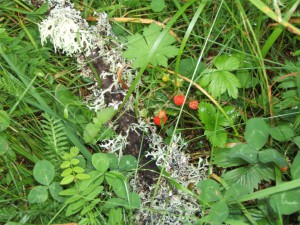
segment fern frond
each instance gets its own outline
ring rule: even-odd
[[[43,139],[44,143],[46,144],[45,147],[47,151],[45,153],[45,157],[52,162],[56,159],[60,159],[63,152],[68,151],[69,147],[70,149],[69,143],[67,137],[65,133],[65,128],[61,120],[59,119],[54,118],[47,114],[43,114],[41,115],[45,118],[42,121],[42,125],[41,125],[43,132],[46,135]]]

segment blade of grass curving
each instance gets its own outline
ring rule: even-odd
[[[38,50],[38,46],[31,34],[24,24],[22,20],[18,17],[17,19],[18,19],[20,25],[25,32],[28,38],[31,42],[35,49]]]
[[[201,2],[191,21],[190,22],[188,27],[182,40],[177,57],[176,58],[175,68],[174,81],[175,81],[174,88],[175,90],[177,87],[177,82],[178,78],[177,76],[179,69],[180,60],[187,42],[199,17],[207,2],[207,0]],[[175,2],[177,1],[175,0],[174,0]]]
[[[262,1],[258,0],[249,0],[250,2],[272,19],[279,23],[295,34],[298,35],[300,35],[300,29],[299,29],[291,24],[285,19],[281,19],[278,15],[277,13],[276,13],[264,3]]]
[[[275,28],[275,29],[266,41],[263,47],[262,48],[261,53],[263,58],[265,58],[270,49],[278,38],[283,31],[285,29],[280,25]],[[293,6],[289,9],[287,13],[285,13],[284,20],[289,21],[289,20],[297,8],[300,2],[300,0],[299,0],[295,2]]]
[[[238,198],[238,201],[243,202],[252,200],[256,199],[260,199],[268,197],[273,194],[275,194],[281,192],[286,191],[297,188],[300,188],[300,179],[297,179],[295,180],[280,184],[276,186],[267,188],[267,189],[260,190],[256,192],[242,196],[243,197]]]

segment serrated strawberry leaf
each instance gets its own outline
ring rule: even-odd
[[[143,35],[136,34],[127,38],[128,42],[128,49],[123,53],[123,57],[128,59],[133,60],[132,67],[135,69],[143,66],[148,56],[148,54],[152,54],[148,62],[156,67],[157,65],[167,67],[168,63],[167,64],[168,59],[173,57],[177,55],[178,51],[177,47],[170,45],[175,42],[175,38],[168,33],[164,36],[155,51],[151,52],[153,46],[160,35],[162,28],[155,24],[151,24],[150,26],[143,29]]]
[[[241,84],[239,80],[234,74],[230,72],[238,69],[240,65],[240,61],[237,57],[225,55],[217,56],[213,62],[214,68],[204,70],[200,79],[199,82],[200,85],[208,88],[208,92],[215,98],[219,97],[226,92],[233,98],[237,98],[238,90],[241,86]]]
[[[233,56],[223,55],[216,57],[213,63],[217,69],[221,71],[222,70],[230,71],[237,70],[239,67],[240,63],[239,59]]]

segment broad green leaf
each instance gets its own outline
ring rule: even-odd
[[[139,34],[136,34],[132,36],[128,37],[128,49],[123,53],[123,57],[128,59],[133,60],[132,67],[135,69],[144,65],[149,53],[152,53],[151,50],[157,39],[160,36],[162,28],[157,25],[153,23],[149,26],[143,29],[143,36]],[[178,51],[177,47],[170,45],[175,42],[175,38],[168,33],[167,33],[160,42],[158,46],[150,58],[149,63],[155,66],[159,66],[168,67],[168,59],[173,57],[177,55]]]
[[[65,153],[67,152],[63,153],[62,158],[65,160],[70,160],[72,157],[70,153]]]
[[[291,174],[293,179],[297,179],[300,178],[300,153],[299,150],[295,158],[294,159],[293,164],[291,166]]]
[[[121,159],[119,163],[119,170],[124,171],[128,171],[136,168],[137,164],[137,161],[135,157],[131,155],[124,155]]]
[[[115,208],[120,206],[122,207],[127,206],[127,201],[125,199],[119,198],[111,198],[107,200],[104,205],[103,208],[108,209]]]
[[[259,163],[254,163],[256,164],[252,164],[246,165],[242,167],[237,168],[225,173],[223,176],[224,180],[230,185],[237,183],[240,184],[252,192],[254,188],[255,189],[258,189],[258,184],[260,184],[262,180],[269,181],[274,179],[274,168],[267,164]]]
[[[124,180],[120,179],[121,178],[116,178],[110,183],[112,186],[113,190],[116,194],[117,196],[122,198],[127,199],[128,196],[127,195],[128,188]]]
[[[213,63],[218,70],[222,71],[227,70],[225,71],[230,71],[237,70],[239,67],[240,62],[239,59],[233,56],[225,55],[219,55],[221,56],[217,56],[214,60]]]
[[[117,171],[110,171],[105,174],[105,179],[110,186],[112,186],[113,191],[120,197],[123,198],[127,198],[127,192],[128,188],[126,184],[126,179],[123,174]]]
[[[179,65],[178,73],[185,76],[189,78],[193,75],[194,71],[196,68],[197,63],[197,59],[193,58],[185,58],[180,60]],[[205,64],[201,62],[196,73],[199,76],[201,72],[203,72],[205,68]],[[175,66],[173,68],[175,71]]]
[[[90,211],[94,208],[95,208],[95,206],[102,200],[98,199],[96,199],[91,202],[89,202],[89,204],[84,206],[80,214],[82,216],[89,212]]]
[[[128,209],[138,209],[141,205],[141,201],[139,196],[136,192],[132,192],[128,194],[128,199],[127,206],[124,206]]]
[[[73,157],[70,161],[70,162],[72,165],[76,165],[79,164],[80,161],[78,160],[80,159],[74,158]]]
[[[109,159],[110,162],[109,167],[111,170],[117,170],[118,168],[118,159],[115,153],[107,153],[106,155]]]
[[[293,142],[298,146],[299,149],[300,147],[300,136],[296,136],[298,137],[293,138]]]
[[[278,213],[282,215],[289,215],[296,212],[300,211],[300,197],[299,199],[300,193],[300,188],[296,188],[298,189],[294,189],[287,191],[280,192],[271,196],[269,202],[273,210]]]
[[[213,146],[218,147],[224,147],[227,141],[227,132],[222,129],[221,131],[220,129],[216,131],[205,130],[204,134],[205,134],[207,138]]]
[[[58,194],[62,191],[63,191],[63,189],[58,182],[54,182],[50,184],[49,189],[50,193],[53,198],[54,199],[59,202],[63,202],[66,200]]]
[[[246,122],[245,139],[249,145],[250,145],[256,149],[254,150],[258,150],[262,148],[266,143],[268,139],[269,135],[269,128],[268,126],[263,119],[259,118],[252,118]]]
[[[257,78],[252,76],[247,70],[242,70],[237,72],[237,78],[238,78],[240,82],[242,87],[245,88],[249,88],[254,87],[258,84],[258,80]]]
[[[102,183],[104,179],[104,175],[103,175],[96,170],[94,170],[90,172],[87,174],[91,177],[90,178],[85,180],[81,180],[79,183],[79,189],[80,191],[84,191],[88,189],[87,188],[93,185],[98,185],[102,184]]]
[[[257,151],[251,146],[247,144],[237,144],[232,148],[230,152],[230,156],[228,157],[235,158],[240,158],[244,160],[249,163],[255,163],[257,160]]]
[[[81,210],[84,205],[85,205],[86,201],[82,200],[83,201],[77,201],[73,203],[71,203],[68,207],[66,211],[66,215],[67,217],[73,215]]]
[[[69,161],[64,161],[60,166],[61,169],[65,169],[70,167],[71,166],[71,162]]]
[[[49,161],[45,160],[39,160],[35,165],[33,171],[33,175],[36,181],[44,185],[50,185],[53,179],[55,174],[55,170],[54,167]]]
[[[227,148],[223,148],[225,149],[216,149],[213,156],[214,164],[215,164],[219,167],[221,167],[225,168],[237,166],[245,164],[245,161],[240,158],[232,158],[230,153],[231,149]]]
[[[240,114],[238,110],[234,107],[230,105],[228,105],[224,107],[223,108],[227,115],[231,120],[234,123],[240,116]],[[219,114],[218,124],[224,127],[229,126],[227,127],[231,126],[227,119],[220,113]]]
[[[72,183],[74,181],[75,177],[74,175],[69,175],[65,176],[61,181],[60,184],[62,185],[66,185]]]
[[[66,196],[72,196],[78,194],[78,191],[74,188],[68,188],[70,189],[66,189],[64,190],[59,192],[59,195]]]
[[[84,171],[84,169],[78,166],[75,166],[73,169],[74,172],[77,173],[83,173]]]
[[[226,189],[225,196],[226,202],[230,201],[233,202],[239,201],[239,197],[243,196],[244,195],[249,194],[249,189],[244,187],[244,186],[238,183],[233,183],[235,184],[230,185],[228,189],[227,191]]]
[[[2,110],[0,110],[0,132],[5,130],[8,126],[9,128],[10,123],[10,119],[9,116],[6,111]]]
[[[81,173],[77,173],[79,174],[76,174],[75,178],[79,180],[85,180],[90,178],[91,177],[87,174]]]
[[[109,162],[110,164],[109,158],[103,153],[95,153],[94,155],[93,153],[92,160],[92,164],[95,168],[97,170],[102,173],[105,173],[109,167]]]
[[[93,144],[95,142],[98,135],[100,131],[101,127],[102,126],[98,126],[92,123],[90,123],[86,125],[84,129],[83,136],[84,142],[89,144]]]
[[[288,126],[282,125],[283,126],[278,126],[270,128],[270,133],[272,137],[273,138],[278,141],[287,141],[291,139],[295,135],[293,130],[292,128]]]
[[[219,97],[226,92],[233,98],[237,98],[238,92],[238,88],[242,87],[238,79],[235,75],[228,71],[219,71],[213,70],[215,71],[210,72],[206,69],[202,74],[202,76],[199,81],[199,84],[204,87],[208,87],[208,91],[214,98],[218,98]]]
[[[102,186],[98,186],[98,187],[88,194],[86,197],[87,200],[92,200],[94,199],[103,191],[104,187]]]
[[[0,136],[0,156],[5,154],[9,149],[10,151],[10,148],[8,140],[4,137]]]
[[[77,225],[87,225],[92,224],[92,221],[88,218],[84,218],[80,220]]]
[[[223,224],[224,220],[225,221],[229,214],[229,209],[226,203],[222,201],[217,201],[219,202],[213,203],[211,207],[208,215],[203,218],[205,219],[202,219],[210,224]]]
[[[203,180],[198,182],[196,186],[198,190],[199,194],[199,200],[205,202],[211,202],[216,201],[222,198],[222,196],[220,190],[220,186],[216,181],[209,179],[205,180]]]
[[[205,102],[201,102],[198,107],[198,115],[203,124],[205,125],[205,129],[208,130],[214,130],[218,128],[217,124],[218,118],[216,110],[212,104]]]
[[[70,150],[70,155],[73,157],[77,156],[79,153],[79,149],[76,147],[71,147]]]
[[[155,12],[160,12],[166,7],[165,2],[164,0],[152,0],[151,5],[150,3],[150,8]]]
[[[68,175],[71,175],[73,171],[72,168],[68,168],[64,170],[61,174],[62,177],[64,177]]]
[[[124,223],[123,217],[122,208],[118,207],[119,208],[115,207],[117,208],[111,208],[108,215],[108,225],[123,225]]]
[[[276,165],[283,171],[288,167],[287,163],[283,155],[282,155],[277,151],[279,150],[271,149],[267,149],[259,151],[258,155],[259,159],[260,162],[265,163],[273,162]]]
[[[116,112],[117,111],[112,108],[113,107],[107,107],[109,108],[105,108],[97,112],[97,116],[94,118],[93,119],[94,124],[98,126],[101,126],[107,122],[112,119]]]
[[[45,186],[37,186],[32,189],[31,190],[28,196],[28,199],[29,203],[41,203],[45,202],[48,198],[48,188]]]
[[[83,196],[81,195],[75,194],[77,195],[74,195],[68,198],[65,202],[65,204],[68,204],[79,201],[80,199],[80,202],[83,198]]]

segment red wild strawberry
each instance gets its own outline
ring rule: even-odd
[[[197,110],[198,108],[198,101],[197,100],[193,100],[191,101],[190,101],[188,105],[190,106],[188,107],[194,110]]]
[[[183,95],[176,95],[174,98],[174,103],[178,106],[182,106],[185,100],[185,96]]]
[[[158,125],[156,126],[161,126],[161,122],[163,122],[163,124],[165,124],[167,120],[167,117],[161,118],[160,118],[157,116],[156,116],[153,118],[154,124]]]

